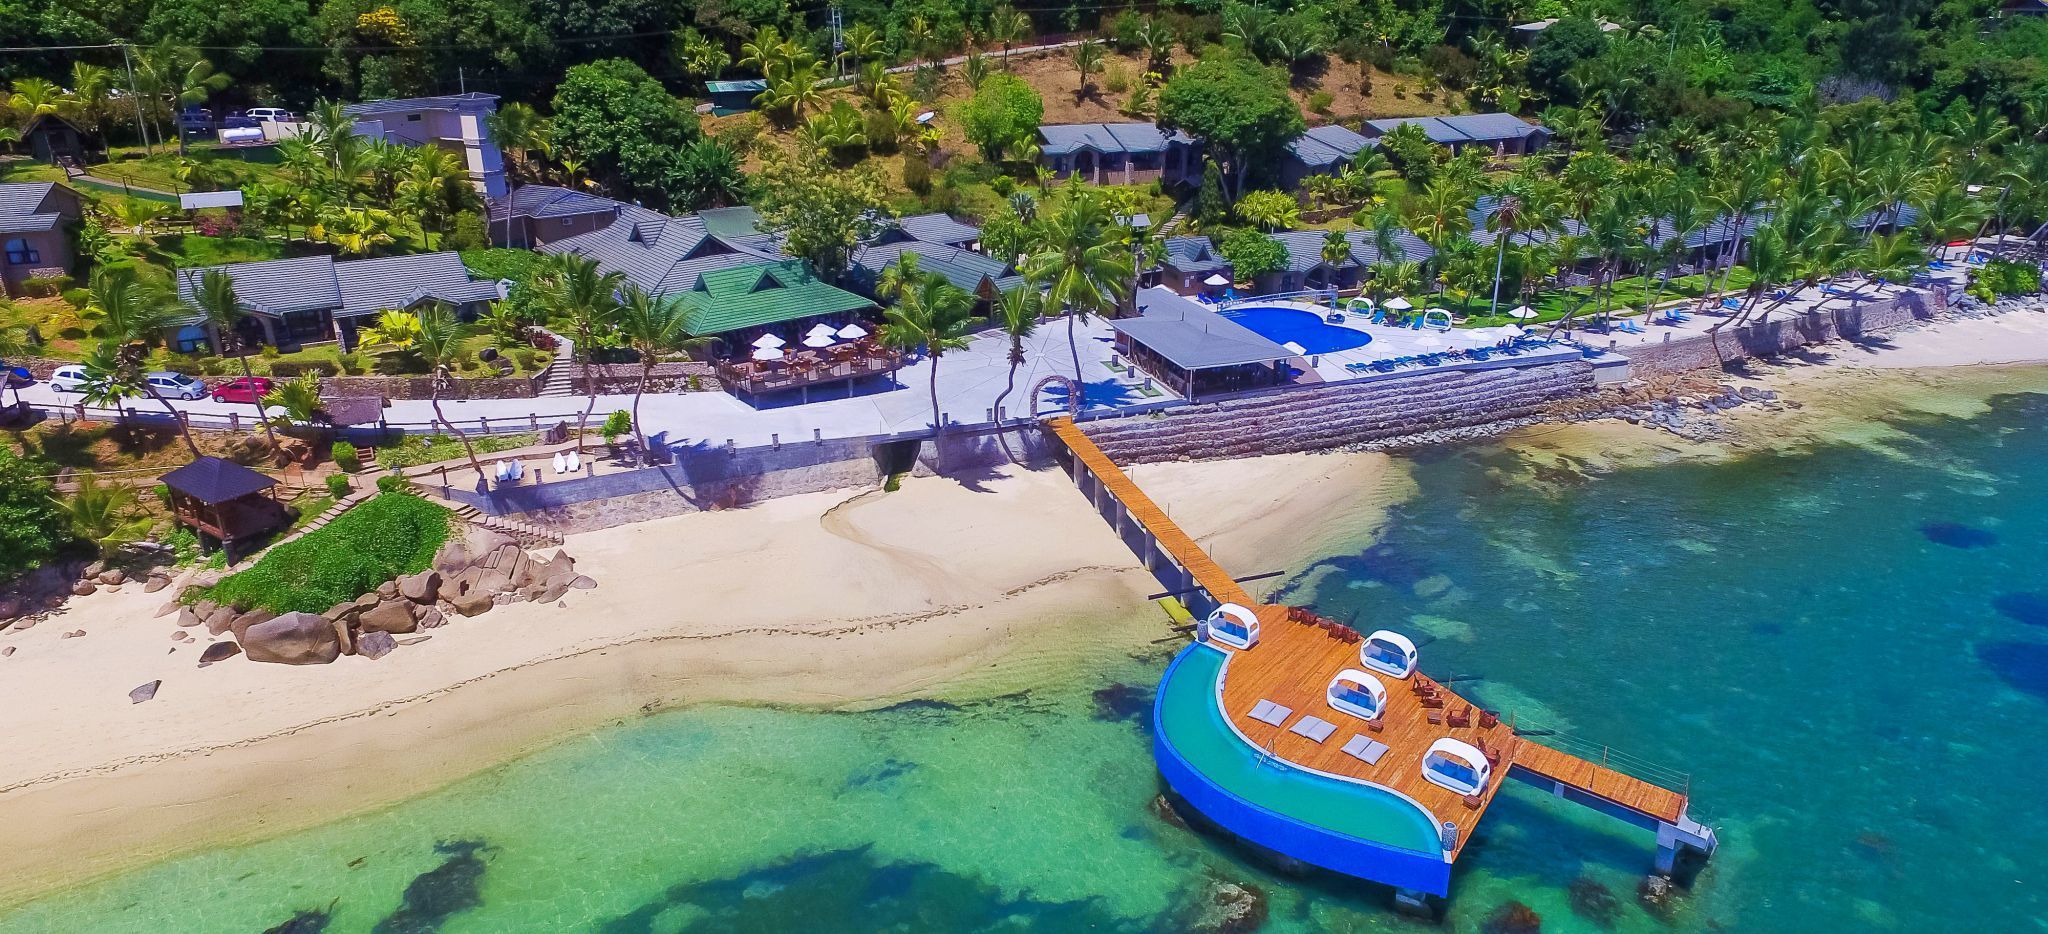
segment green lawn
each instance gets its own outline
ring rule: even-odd
[[[266,608],[278,613],[298,611],[316,613],[375,589],[386,581],[425,569],[449,534],[451,518],[449,510],[413,495],[382,493],[347,512],[319,530],[269,550],[254,566],[228,577],[198,596],[226,604]]]
[[[1593,291],[1589,286],[1550,290],[1540,293],[1530,307],[1539,313],[1535,318],[1519,322],[1506,315],[1487,315],[1488,295],[1481,294],[1464,303],[1449,301],[1443,306],[1461,313],[1470,311],[1459,324],[1466,327],[1487,327],[1515,323],[1526,325],[1545,323],[1562,319],[1571,309],[1579,309],[1582,318],[1593,313]],[[1710,284],[1704,275],[1677,277],[1658,295],[1653,280],[1638,276],[1617,280],[1613,290],[1613,309],[1617,315],[1630,315],[1644,311],[1649,299],[1654,298],[1660,306],[1696,299],[1708,293]],[[1728,274],[1727,290],[1737,294],[1754,280],[1746,267],[1737,266]],[[1517,302],[1504,295],[1500,303],[1503,309],[1512,308]],[[1713,284],[1719,284],[1718,274]]]
[[[465,453],[460,442],[451,435],[414,435],[408,434],[397,444],[378,448],[377,465],[386,470],[395,468],[402,469],[420,465],[464,458]],[[525,447],[539,443],[539,435],[532,433],[518,433],[502,435],[472,435],[469,439],[479,456]]]
[[[157,254],[173,268],[181,268],[278,259],[286,255],[285,243],[269,238],[243,236],[228,236],[210,237],[197,234],[174,234],[157,238]]]

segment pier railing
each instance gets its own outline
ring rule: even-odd
[[[1612,770],[1689,797],[1691,776],[1688,772],[1618,750],[1606,744],[1548,728],[1521,716],[1511,710],[1507,719],[1518,735],[1526,739],[1578,757]]]

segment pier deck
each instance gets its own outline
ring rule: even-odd
[[[1446,714],[1443,723],[1430,723],[1428,710],[1410,687],[1412,681],[1382,677],[1389,697],[1380,732],[1371,732],[1364,721],[1327,704],[1326,686],[1343,668],[1359,668],[1359,645],[1336,638],[1312,623],[1290,621],[1286,607],[1259,604],[1185,533],[1068,418],[1054,418],[1045,424],[1075,458],[1077,482],[1084,470],[1137,522],[1213,601],[1251,607],[1261,620],[1261,639],[1254,648],[1233,653],[1223,673],[1223,713],[1240,732],[1270,754],[1302,768],[1386,787],[1419,803],[1441,823],[1455,824],[1459,834],[1445,856],[1454,862],[1512,770],[1579,797],[1611,803],[1610,811],[1650,826],[1688,824],[1686,795],[1516,735],[1507,722],[1484,729],[1479,707],[1439,684]],[[1449,736],[1497,754],[1490,785],[1473,801],[1423,779],[1420,764],[1431,742]],[[1362,734],[1390,747],[1378,763],[1370,765],[1342,751],[1347,739]],[[1303,715],[1315,715],[1338,727],[1322,744],[1287,730]],[[1293,708],[1287,720],[1277,727],[1248,717],[1260,699]],[[1470,710],[1470,726],[1450,728],[1448,714]]]

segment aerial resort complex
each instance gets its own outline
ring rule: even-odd
[[[1672,934],[2040,930],[2048,895],[2048,784],[2022,764],[2048,756],[2048,62],[2048,0],[1544,0],[1163,0],[1159,3],[9,0],[0,3],[0,831],[0,933],[997,932]]]

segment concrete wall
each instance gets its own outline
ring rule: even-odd
[[[1850,304],[1846,299],[1835,306],[1795,318],[1782,318],[1707,335],[1633,347],[1619,347],[1614,350],[1630,359],[1630,377],[1640,378],[1681,373],[1756,356],[1772,356],[1804,346],[1874,332],[1931,317],[1946,310],[1946,301],[1940,293],[1913,291],[1891,299]]]
[[[1216,403],[1177,407],[1156,413],[1085,422],[1083,429],[1115,461],[1122,464],[1320,450],[1536,415],[1550,402],[1589,391],[1593,386],[1592,367],[1580,359],[1528,367],[1436,373],[1391,380],[1297,388]]]

